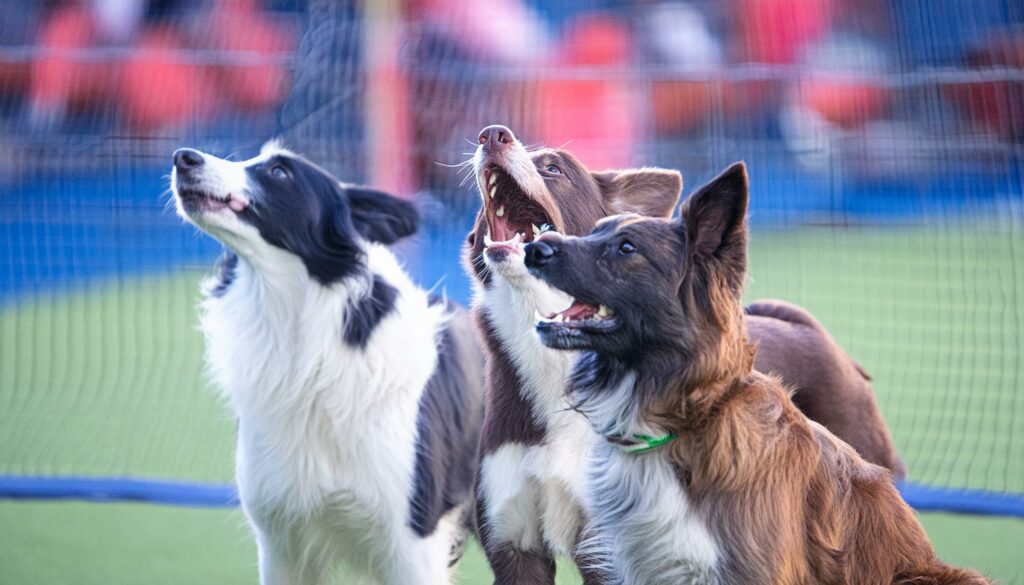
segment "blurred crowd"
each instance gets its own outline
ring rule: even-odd
[[[616,166],[652,160],[648,145],[668,142],[678,152],[694,145],[712,146],[732,139],[767,142],[791,152],[831,152],[835,142],[842,142],[843,156],[871,158],[874,173],[915,171],[912,149],[929,151],[939,144],[1021,144],[1024,131],[1024,4],[1005,0],[717,0],[608,2],[592,1],[495,0],[481,4],[453,0],[419,0],[417,21],[421,48],[417,67],[420,143],[438,143],[436,133],[456,126],[463,135],[472,136],[470,125],[460,123],[481,98],[500,105],[497,118],[527,129],[530,141],[556,146],[569,142],[593,166]],[[446,74],[444,64],[455,62],[474,74],[459,77]],[[500,89],[489,96],[480,86],[486,82]],[[447,109],[450,117],[437,126],[433,119]],[[921,159],[936,160],[935,152],[917,152]],[[904,167],[884,169],[894,159]],[[485,69],[469,67],[480,62],[491,64]]]
[[[198,0],[90,0],[56,1],[9,0],[0,27],[0,122],[26,134],[81,131],[146,136],[214,128],[216,134],[244,133],[251,115],[275,120],[273,131],[301,140],[357,143],[367,135],[365,86],[384,79],[383,91],[399,91],[395,127],[408,136],[385,136],[387,140],[410,142],[416,182],[429,188],[452,177],[432,163],[461,156],[465,143],[485,123],[504,122],[524,131],[528,142],[557,146],[567,142],[594,167],[629,165],[653,142],[730,138],[776,142],[795,152],[820,150],[823,141],[859,137],[861,144],[923,144],[960,136],[995,144],[1020,144],[1024,139],[1024,4],[1010,0],[691,0],[687,2],[584,0]],[[365,53],[380,29],[370,29],[370,18],[389,22],[398,37],[382,53],[397,69],[387,75],[374,75],[382,61]],[[438,145],[455,149],[439,157]]]
[[[288,92],[288,68],[298,33],[295,18],[281,18],[299,8],[295,2],[262,2],[258,0],[215,0],[200,2],[176,0],[84,0],[59,2],[13,1],[4,2],[4,19],[0,29],[0,89],[6,99],[5,114],[18,116],[26,129],[36,132],[74,130],[83,128],[108,132],[112,130],[140,135],[204,123],[229,113],[262,111],[277,105]]]

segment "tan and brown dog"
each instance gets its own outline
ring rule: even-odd
[[[947,566],[938,560],[919,522],[890,480],[890,471],[866,461],[847,444],[800,412],[780,378],[754,370],[758,345],[749,339],[741,301],[747,266],[747,179],[744,165],[736,164],[688,199],[677,221],[623,214],[603,221],[584,238],[545,233],[525,248],[529,272],[573,298],[567,308],[540,320],[536,329],[546,347],[580,353],[569,382],[572,401],[599,436],[587,476],[587,534],[580,551],[613,582],[625,585],[730,584],[798,585],[987,584],[980,574]]]
[[[474,313],[487,344],[487,411],[481,443],[481,465],[477,491],[478,523],[482,541],[498,583],[553,583],[555,555],[577,556],[576,546],[583,521],[581,506],[585,457],[592,434],[585,420],[572,410],[564,393],[573,355],[544,347],[534,332],[537,311],[546,314],[565,307],[569,298],[529,275],[523,261],[523,247],[547,224],[564,234],[584,235],[605,216],[625,212],[667,218],[678,202],[683,180],[677,171],[647,168],[618,171],[592,172],[564,149],[526,150],[506,126],[490,126],[482,132],[474,163],[483,204],[466,246],[466,265],[476,281]],[[866,375],[805,310],[784,302],[764,301],[749,306],[746,321],[752,337],[761,344],[757,368],[780,375],[796,389],[795,398],[806,413],[855,446],[868,460],[903,473]],[[588,582],[600,581],[596,575],[583,575]]]

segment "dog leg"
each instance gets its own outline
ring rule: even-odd
[[[450,560],[453,534],[451,526],[442,522],[429,538],[412,538],[404,542],[392,553],[392,557],[383,570],[383,582],[389,585],[450,585],[453,572]]]
[[[611,582],[608,575],[604,572],[592,566],[586,557],[578,556],[574,559],[582,578],[583,585],[606,585]]]
[[[529,474],[529,451],[521,445],[510,443],[483,457],[477,489],[477,521],[480,539],[496,579],[496,585],[550,585],[554,584],[555,560],[541,537],[541,511],[538,503],[541,497],[537,486]]]
[[[555,559],[545,551],[541,553],[521,550],[508,542],[486,547],[487,556],[495,576],[494,585],[553,585],[555,581]]]
[[[491,513],[484,498],[478,499],[477,513],[480,539],[495,577],[494,585],[554,585],[555,563],[553,556],[542,544],[540,536],[539,516],[536,506],[536,492],[525,484],[522,491]],[[539,548],[541,552],[524,548],[523,543],[534,545],[530,549]],[[499,525],[502,533],[497,534]]]
[[[481,523],[480,539],[489,563],[495,576],[495,585],[553,585],[555,576],[555,561],[553,556],[545,547],[539,551],[523,549],[512,541],[496,538],[489,527]],[[535,527],[539,532],[539,526]]]
[[[269,537],[262,531],[257,530],[257,542],[260,578],[260,585],[318,585],[324,581],[322,568],[310,563],[302,563],[280,543]]]
[[[592,556],[581,550],[581,545],[587,531],[583,527],[579,532],[580,535],[573,551],[573,559],[582,577],[583,585],[606,585],[612,582],[610,575],[598,565],[599,561]]]

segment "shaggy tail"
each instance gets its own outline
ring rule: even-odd
[[[910,571],[899,574],[894,578],[893,585],[991,585],[991,581],[979,573],[968,569],[961,569],[941,564],[937,564],[927,568]]]

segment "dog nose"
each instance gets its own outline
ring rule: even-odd
[[[540,241],[534,241],[525,245],[525,262],[528,268],[542,268],[547,265],[552,258],[557,254],[558,248],[550,242]]]
[[[505,149],[515,141],[515,137],[512,131],[504,125],[491,125],[482,130],[479,137],[479,141],[486,152],[491,153],[497,152]]]
[[[174,166],[180,171],[188,171],[204,164],[204,159],[201,153],[193,149],[186,148],[182,148],[175,151],[173,155]]]

